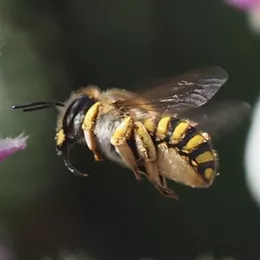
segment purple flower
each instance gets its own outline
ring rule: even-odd
[[[13,252],[6,246],[1,244],[0,245],[0,259],[3,260],[13,260],[15,259],[14,256]]]
[[[260,0],[224,0],[227,4],[231,6],[240,10],[241,10],[247,14],[249,24],[253,32],[260,33]]]
[[[10,138],[0,139],[0,162],[4,161],[7,158],[13,154],[21,150],[23,150],[26,148],[28,136],[24,136],[24,134],[20,134],[20,135],[14,138]]]
[[[239,9],[246,11],[252,10],[254,8],[260,5],[260,0],[225,0],[228,4]]]

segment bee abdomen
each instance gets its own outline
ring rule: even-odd
[[[165,142],[169,148],[176,149],[179,154],[192,166],[197,173],[201,177],[208,183],[211,183],[216,173],[218,164],[218,160],[216,151],[212,147],[208,134],[199,130],[194,122],[184,119],[179,119],[175,117],[162,117],[158,122],[154,132],[155,138],[157,143]]]

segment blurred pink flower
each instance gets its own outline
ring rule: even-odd
[[[20,135],[14,138],[10,138],[0,139],[0,162],[4,161],[6,159],[13,154],[21,150],[23,150],[26,148],[28,136],[24,136],[24,134],[20,134]]]
[[[14,259],[14,254],[7,246],[0,244],[0,260],[14,260],[15,258]]]
[[[260,33],[260,0],[224,0],[227,4],[233,7],[243,11],[247,14],[248,21],[251,28],[255,32]]]
[[[239,9],[246,11],[251,10],[256,7],[260,5],[260,0],[225,0],[228,4]]]

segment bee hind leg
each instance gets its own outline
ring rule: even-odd
[[[102,161],[103,159],[97,146],[97,144],[95,138],[93,128],[94,130],[95,121],[98,114],[99,106],[100,106],[100,102],[96,102],[95,104],[91,106],[85,115],[84,120],[82,125],[82,129],[84,133],[85,140],[89,149],[93,152],[95,161]]]
[[[113,146],[115,147],[116,151],[121,157],[122,159],[125,163],[134,173],[137,180],[139,181],[142,179],[140,170],[138,169],[136,159],[132,151],[127,142],[130,138],[132,133],[133,127],[133,119],[130,117],[126,117],[120,124],[114,132],[112,137],[110,141]]]
[[[174,192],[172,191],[174,190],[169,189],[167,186],[166,178],[160,175],[161,184],[159,185],[155,184],[155,186],[159,191],[160,193],[166,197],[173,198],[177,200],[178,200],[178,195]]]
[[[171,189],[167,188],[167,186],[166,179],[162,176],[159,173],[157,165],[156,160],[157,155],[155,146],[151,137],[144,125],[140,122],[135,122],[134,129],[134,133],[136,145],[138,152],[139,156],[144,159],[144,164],[147,174],[149,181],[153,183],[153,184],[161,194],[167,197],[178,199],[178,197]]]

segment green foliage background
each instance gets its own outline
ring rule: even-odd
[[[218,65],[226,69],[230,75],[229,81],[218,95],[217,99],[232,97],[243,99],[253,104],[259,94],[260,38],[249,30],[245,14],[226,6],[221,0],[181,1],[132,0],[92,1],[87,0],[63,1],[0,0],[0,108],[1,136],[16,135],[23,131],[30,135],[28,149],[13,156],[0,165],[0,241],[13,249],[20,259],[30,260],[39,259],[44,255],[54,255],[61,249],[82,249],[100,259],[139,259],[145,255],[157,260],[176,259],[193,259],[198,254],[209,251],[217,255],[232,255],[236,259],[258,259],[260,234],[259,211],[253,201],[245,184],[245,174],[243,166],[244,147],[250,122],[246,121],[233,134],[222,138],[217,147],[221,157],[221,175],[209,190],[194,190],[172,183],[171,185],[180,195],[180,202],[164,199],[147,181],[137,184],[131,172],[107,161],[101,164],[94,164],[90,152],[78,150],[77,154],[78,164],[89,172],[91,177],[83,180],[71,176],[55,152],[54,142],[56,115],[54,109],[27,114],[11,110],[11,105],[36,100],[52,99],[65,100],[73,89],[92,83],[98,85],[103,89],[114,86],[136,90],[135,82],[176,74],[204,65]]]

